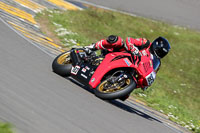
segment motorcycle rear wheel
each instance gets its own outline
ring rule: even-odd
[[[128,96],[136,87],[136,83],[133,79],[131,75],[132,74],[127,73],[125,74],[129,77],[125,79],[124,79],[123,83],[117,83],[112,86],[111,84],[110,88],[105,86],[108,84],[109,84],[108,81],[109,78],[107,78],[100,83],[96,88],[94,91],[95,95],[100,98],[104,100],[111,100],[118,99]]]
[[[72,63],[70,57],[70,51],[66,51],[68,52],[64,52],[57,56],[54,60],[52,64],[52,68],[55,73],[62,76],[69,76],[71,73],[72,64],[70,63]]]

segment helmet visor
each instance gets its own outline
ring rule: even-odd
[[[169,52],[166,52],[161,49],[155,49],[155,51],[156,55],[160,58],[162,58]]]

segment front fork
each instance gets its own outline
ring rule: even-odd
[[[115,74],[120,73],[122,73],[120,75],[115,78],[110,78],[108,81],[109,83],[113,84],[117,82],[118,83],[127,78],[129,77],[125,74],[125,72],[121,70],[116,72],[110,77],[113,77]]]

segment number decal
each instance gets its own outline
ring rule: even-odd
[[[78,72],[80,68],[80,66],[74,66],[76,67],[72,67],[71,72],[72,74],[77,75]]]
[[[154,72],[150,73],[147,77],[146,75],[146,79],[148,86],[152,84],[154,82],[156,75],[156,74],[157,73]]]

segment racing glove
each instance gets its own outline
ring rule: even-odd
[[[86,46],[84,48],[85,52],[90,55],[90,53],[91,55],[93,51],[97,50],[95,47],[96,44],[94,43],[90,44],[92,45]]]
[[[93,51],[97,50],[95,46],[97,45],[94,43],[90,44],[92,45],[86,46],[84,47],[87,48]]]

